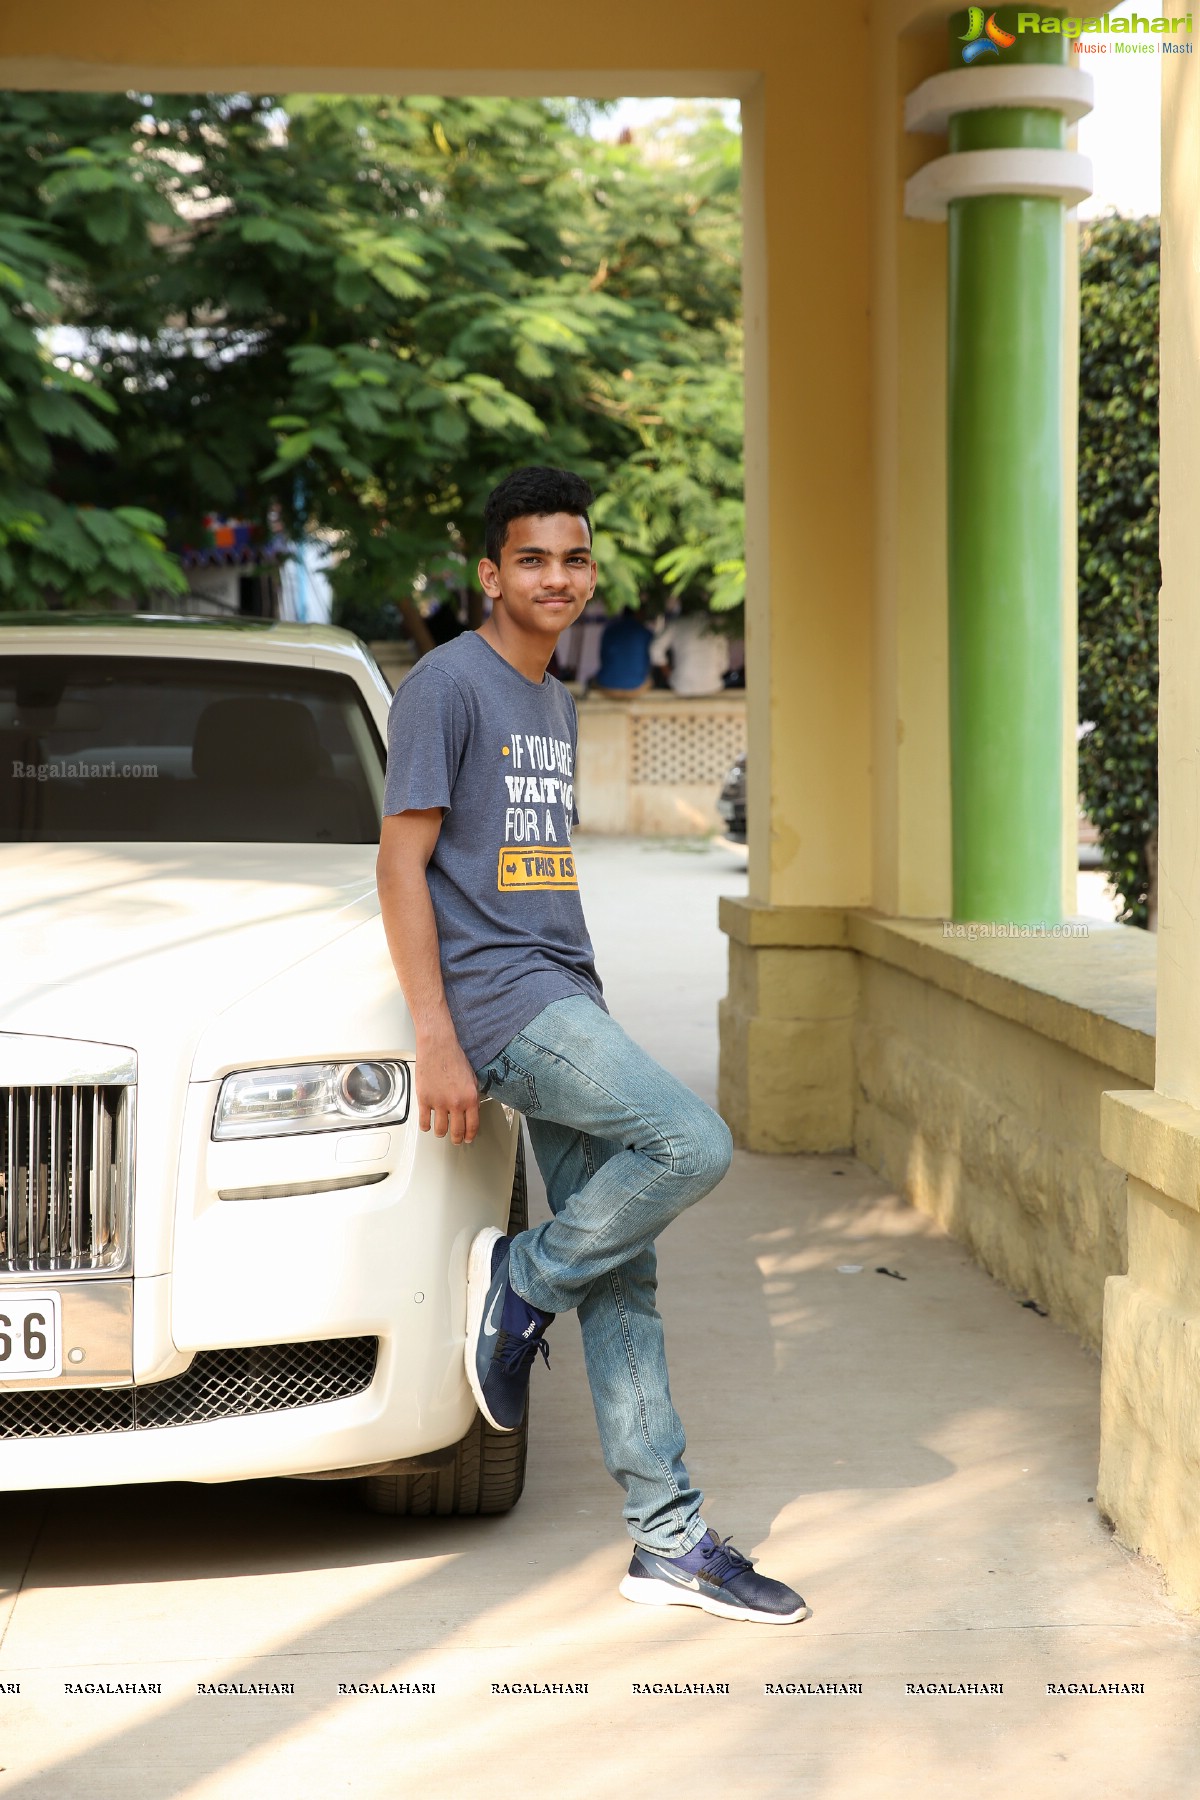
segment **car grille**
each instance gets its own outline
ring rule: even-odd
[[[0,1274],[113,1272],[123,1267],[128,1258],[132,1188],[134,1087],[81,1084],[0,1086]]]
[[[374,1378],[378,1349],[375,1336],[199,1352],[188,1369],[174,1378],[140,1387],[50,1389],[0,1393],[0,1440],[135,1431],[291,1410],[347,1398],[366,1390]]]

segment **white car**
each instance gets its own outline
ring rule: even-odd
[[[131,617],[81,621],[62,614],[0,624],[0,1489],[297,1475],[360,1477],[367,1502],[386,1512],[501,1512],[517,1501],[523,1483],[526,1434],[498,1435],[478,1415],[463,1370],[466,1251],[479,1228],[525,1224],[519,1118],[496,1102],[484,1103],[475,1144],[457,1147],[419,1131],[412,1096],[413,1028],[387,952],[375,884],[390,690],[359,640],[332,627]]]

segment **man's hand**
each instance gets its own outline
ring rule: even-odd
[[[432,1129],[436,1137],[443,1138],[448,1135],[454,1144],[471,1143],[477,1134],[479,1125],[479,1091],[476,1076],[452,1029],[427,1039],[417,1038],[415,1082],[420,1130]]]

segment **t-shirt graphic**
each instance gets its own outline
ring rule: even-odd
[[[574,858],[568,849],[556,849],[560,834],[569,841],[571,824],[575,816],[573,779],[575,749],[574,740],[513,732],[499,753],[505,761],[503,778],[509,803],[504,810],[504,843],[499,853],[497,883],[499,889],[578,888]]]
[[[424,656],[397,691],[391,707],[384,813],[436,807],[444,809],[442,827],[427,873],[437,923],[447,1004],[464,1051],[477,1071],[551,1001],[581,993],[605,1007],[581,904],[570,832],[578,820],[574,790],[578,722],[573,701],[561,683],[547,675],[540,684],[527,680],[476,633],[466,632]]]

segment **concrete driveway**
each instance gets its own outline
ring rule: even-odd
[[[725,1184],[661,1240],[661,1290],[674,1389],[712,1524],[806,1594],[815,1616],[795,1628],[735,1626],[690,1611],[637,1609],[615,1592],[628,1555],[616,1490],[600,1460],[575,1328],[565,1319],[552,1332],[552,1370],[536,1369],[529,1485],[518,1509],[501,1520],[412,1523],[364,1515],[346,1486],[288,1483],[112,1489],[0,1499],[0,1800],[245,1800],[497,1794],[611,1800],[614,1795],[893,1797],[1191,1796],[1198,1790],[1198,1630],[1165,1602],[1152,1569],[1120,1552],[1094,1515],[1098,1362],[975,1268],[958,1248],[848,1157],[765,1158],[739,1152]],[[576,846],[601,970],[614,1013],[657,1055],[711,1100],[725,951],[715,925],[717,894],[746,889],[737,857],[714,849],[581,839]],[[127,1692],[65,1692],[103,1682]]]

